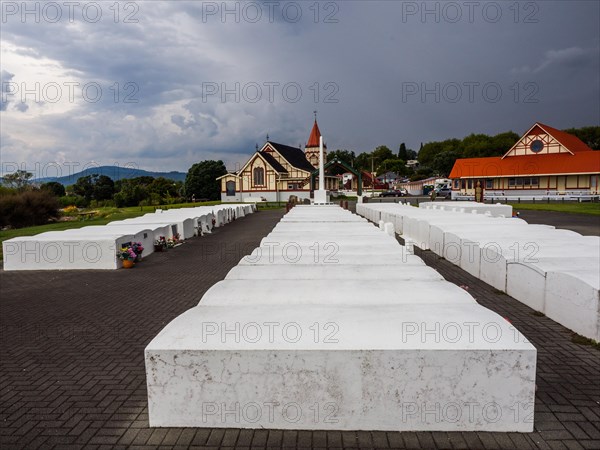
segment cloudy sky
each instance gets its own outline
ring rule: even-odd
[[[187,170],[192,163],[206,159],[223,159],[231,170],[244,161],[265,138],[295,146],[306,144],[315,111],[330,149],[344,148],[363,153],[384,144],[396,151],[401,141],[417,150],[421,142],[464,136],[472,132],[492,134],[510,130],[523,133],[537,120],[559,128],[599,125],[600,118],[600,1],[477,2],[321,1],[292,2],[107,2],[28,2],[2,1],[1,53],[2,101],[0,105],[2,172],[12,172],[18,166],[44,177],[95,164],[120,164],[152,170]]]

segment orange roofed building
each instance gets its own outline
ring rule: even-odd
[[[469,158],[457,159],[449,176],[453,181],[453,197],[464,195],[473,197],[478,181],[485,190],[486,195],[528,196],[547,195],[594,195],[600,193],[600,151],[594,151],[577,137],[538,122],[531,127],[506,154],[501,157]]]

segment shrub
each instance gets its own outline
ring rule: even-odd
[[[58,199],[60,206],[64,207],[68,207],[69,206],[74,205],[80,208],[84,208],[88,206],[88,202],[84,197],[73,195],[69,195],[71,196],[65,196]]]
[[[98,208],[111,207],[115,207],[115,201],[113,200],[91,200],[89,204],[90,209],[91,208]]]
[[[16,228],[45,224],[51,219],[58,217],[58,212],[59,204],[56,198],[49,192],[45,190],[37,190],[33,191],[26,191],[21,193],[10,195],[5,195],[0,197],[0,225]]]

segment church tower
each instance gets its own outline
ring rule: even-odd
[[[315,119],[313,127],[307,143],[305,147],[305,155],[307,159],[315,168],[319,168],[319,144],[321,135],[315,113]],[[326,162],[326,145],[324,142],[324,157]]]

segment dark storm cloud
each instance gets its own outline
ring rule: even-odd
[[[270,2],[229,3],[229,12],[222,10],[222,2],[120,2],[118,20],[109,3],[101,3],[102,17],[96,22],[83,18],[83,1],[70,22],[65,9],[60,22],[25,20],[18,14],[3,17],[2,39],[20,56],[50,60],[61,68],[52,80],[60,83],[64,76],[101,86],[103,95],[96,101],[76,101],[64,110],[33,116],[37,110],[50,111],[51,104],[28,108],[29,102],[15,103],[15,109],[2,102],[4,133],[14,139],[3,141],[2,153],[17,151],[3,142],[26,142],[25,123],[37,138],[28,143],[29,157],[53,158],[54,153],[81,160],[131,158],[151,169],[186,169],[191,163],[209,157],[223,158],[232,168],[263,143],[267,132],[273,140],[295,146],[306,142],[315,108],[330,148],[346,148],[361,152],[384,144],[396,149],[403,140],[413,149],[430,140],[461,137],[472,132],[495,133],[510,130],[524,132],[536,119],[561,128],[599,123],[599,2],[353,2],[338,2],[281,2],[270,12]],[[3,55],[3,77],[17,73],[30,81],[37,76],[21,68],[22,60]]]

